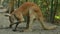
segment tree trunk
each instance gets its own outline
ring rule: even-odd
[[[54,23],[55,16],[57,9],[58,0],[55,0],[54,3],[54,8],[53,5],[53,0],[51,2],[51,10],[50,21],[52,23]]]

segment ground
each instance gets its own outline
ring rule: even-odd
[[[0,34],[60,34],[60,26],[59,26],[54,30],[42,30],[44,29],[40,26],[42,25],[38,23],[40,22],[36,21],[33,23],[33,29],[32,27],[33,31],[32,32],[28,31],[29,32],[22,32],[18,31],[14,32],[12,30],[14,27],[12,29],[6,28],[8,27],[10,22],[9,21],[9,17],[4,16],[5,14],[6,13],[1,13],[1,9],[0,12]],[[18,26],[21,27],[25,27],[26,23],[22,23]],[[18,30],[20,30],[19,28]]]

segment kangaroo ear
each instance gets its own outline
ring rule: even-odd
[[[6,18],[7,17],[11,16],[11,14],[5,14]]]

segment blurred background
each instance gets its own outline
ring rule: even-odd
[[[40,7],[45,18],[45,21],[48,22],[55,24],[60,24],[60,0],[0,0],[0,9],[6,9],[3,11],[6,11],[6,13],[10,13],[14,10],[18,8],[20,6],[25,2],[34,2],[35,3]]]

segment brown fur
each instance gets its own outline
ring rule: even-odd
[[[30,18],[30,22],[28,26],[30,27],[26,30],[31,29],[32,25],[31,27],[33,19],[35,19],[35,18],[39,20],[41,24],[44,29],[53,29],[57,27],[55,26],[48,26],[48,28],[45,24],[43,15],[41,11],[40,7],[39,7],[34,3],[28,2],[23,3],[17,10],[16,10],[11,13],[11,15],[15,15],[19,20],[21,24],[22,20],[23,22],[24,20],[23,16],[27,16],[29,11],[30,12],[32,13],[29,13]],[[28,10],[33,10],[31,11]]]

